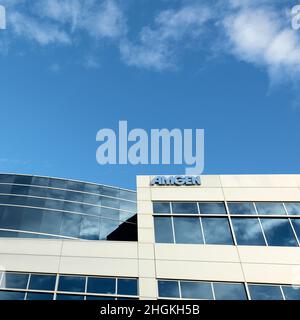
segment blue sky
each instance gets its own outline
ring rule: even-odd
[[[205,128],[205,174],[280,173],[300,173],[300,153],[298,149],[300,138],[299,118],[300,112],[299,80],[300,72],[300,31],[292,30],[290,11],[297,1],[242,0],[205,1],[187,0],[131,0],[127,1],[107,0],[0,0],[7,12],[7,31],[0,30],[0,97],[1,115],[0,138],[0,171],[36,174],[78,179],[131,188],[135,188],[135,174],[184,173],[184,166],[100,166],[96,161],[96,132],[102,128],[117,129],[118,121],[127,119],[129,128],[183,128]]]

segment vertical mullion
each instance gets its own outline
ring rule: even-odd
[[[200,211],[199,202],[197,202],[198,215],[200,215],[199,218],[200,222],[200,226],[202,235],[203,244],[206,244],[205,233],[204,235],[204,230],[202,222],[201,212]]]
[[[181,286],[181,281],[178,280],[179,296],[179,298],[182,299],[182,295]]]
[[[54,292],[54,296],[53,299],[56,300],[58,288],[59,280],[59,276],[60,276],[58,272],[56,275],[56,280]]]
[[[213,300],[216,300],[215,293],[214,289],[213,282],[210,283],[211,285],[213,297]]]
[[[225,206],[227,213],[227,218],[229,222],[230,229],[232,236],[235,247],[236,246],[238,245],[237,242],[233,226],[231,218],[231,216],[227,203],[227,201],[224,201]]]
[[[259,222],[260,226],[263,236],[264,240],[265,240],[266,246],[269,246],[265,233],[261,222],[260,217],[257,217],[257,218]]]
[[[285,299],[286,301],[286,298],[281,285],[279,286],[280,288],[281,293],[284,301]]]
[[[286,219],[288,220],[290,224],[295,237],[299,247],[300,245],[300,243],[296,232],[290,218]]]

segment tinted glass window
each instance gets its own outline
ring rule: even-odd
[[[80,238],[85,239],[93,240],[97,240],[99,239],[100,229],[100,219],[95,217],[83,216],[82,216],[80,232]]]
[[[160,280],[159,282],[158,280],[158,286],[159,296],[162,297],[179,298],[179,292],[178,281],[164,281]]]
[[[169,213],[171,212],[170,207],[170,203],[168,202],[153,202],[153,212],[156,213]]]
[[[119,224],[120,224],[118,220],[102,218],[100,220],[100,239],[102,240],[109,239],[109,238],[113,233],[116,229],[118,229]]]
[[[45,210],[44,209],[42,218],[40,231],[44,233],[54,234],[55,235],[59,235],[60,233],[61,226],[62,220],[62,215],[64,214],[60,213],[51,211],[47,211]]]
[[[136,279],[118,279],[118,294],[129,295],[136,295],[138,294],[137,281]]]
[[[203,238],[200,225],[200,221],[199,218],[192,218],[174,217],[173,222],[174,220],[174,224],[175,238],[176,243],[189,244],[202,244],[203,242]]]
[[[38,290],[46,290],[53,291],[55,288],[56,276],[52,275],[44,275],[32,274],[30,279],[29,288],[29,289]]]
[[[271,219],[263,218],[265,219],[261,219],[261,221],[267,241],[270,246],[298,246],[298,244],[295,237],[288,219]]]
[[[10,174],[0,174],[0,182],[3,183],[13,183],[15,178],[15,176]]]
[[[20,229],[26,231],[31,231],[40,232],[41,224],[43,216],[43,211],[41,210],[36,209],[24,208],[20,225]]]
[[[259,222],[257,218],[233,218],[232,220],[233,228],[235,233],[236,239],[238,245],[255,245],[262,246],[266,245],[261,228]]]
[[[300,215],[300,203],[285,203],[286,208],[288,212],[288,214],[293,215]]]
[[[228,202],[228,207],[231,214],[245,214],[249,215],[256,214],[255,207],[254,209],[254,204],[251,202]]]
[[[84,292],[85,290],[85,282],[86,278],[85,277],[69,276],[60,276],[59,278],[59,282],[58,291],[75,292]]]
[[[26,289],[28,281],[29,275],[27,274],[16,273],[12,273],[6,272],[3,277],[2,280],[0,288],[5,288],[22,289]]]
[[[300,219],[291,219],[292,224],[296,233],[298,237],[299,240],[300,238]]]
[[[95,278],[89,277],[88,280],[87,292],[94,293],[114,294],[116,293],[116,279],[112,278]]]
[[[101,204],[106,207],[114,208],[118,209],[120,206],[120,200],[118,199],[106,197],[102,197]]]
[[[120,190],[116,188],[106,187],[108,186],[102,186],[102,191],[100,192],[104,195],[106,195],[112,197],[117,197],[118,199],[119,195],[119,192]]]
[[[248,285],[249,291],[250,291],[250,295],[252,300],[283,300],[283,297],[279,286],[258,285],[257,285]]]
[[[14,183],[17,184],[31,184],[32,180],[32,176],[25,176],[19,175],[21,176],[15,176]]]
[[[4,211],[1,216],[0,226],[1,228],[14,229],[19,229],[21,221],[22,215],[22,210],[24,209],[17,207],[5,207],[5,211]]]
[[[79,233],[80,229],[81,221],[82,216],[77,214],[73,214],[65,213],[64,215],[63,213],[63,218],[61,227],[61,231],[60,234],[65,236],[77,238],[79,237]]]
[[[292,286],[282,286],[282,287],[284,294],[286,300],[300,300],[300,287]]]
[[[26,300],[53,300],[53,294],[38,293],[28,292],[27,295]]]
[[[213,283],[215,295],[216,300],[247,300],[247,298],[245,288],[243,284],[239,284],[221,283]]]
[[[12,292],[4,291],[0,291],[0,300],[24,300],[25,294],[24,292]]]
[[[286,213],[285,211],[282,203],[275,203],[261,202],[257,202],[255,203],[258,213],[258,214],[273,215],[285,215]]]
[[[182,298],[197,299],[207,299],[212,300],[213,298],[212,288],[210,283],[198,282],[189,282],[181,281],[180,284],[181,288],[181,292]]]
[[[207,244],[221,244],[232,245],[233,241],[230,229],[229,223],[227,218],[202,218],[202,222],[205,240],[206,245]]]
[[[226,209],[224,205],[224,203],[199,203],[200,213],[203,214],[226,214]]]
[[[57,300],[84,300],[84,296],[78,295],[69,295],[61,294],[57,294],[56,299]]]
[[[155,235],[155,241],[158,243],[173,243],[174,241],[173,237],[172,222],[171,218],[163,217],[154,217]]]
[[[197,203],[191,202],[173,202],[172,205],[172,211],[173,213],[188,214],[197,214],[198,212],[198,210]]]

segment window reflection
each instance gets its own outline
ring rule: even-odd
[[[171,218],[167,217],[155,217],[154,219],[155,233],[155,239],[157,243],[173,243],[174,241],[173,235],[172,222]]]
[[[174,223],[175,239],[176,243],[189,244],[202,244],[203,242],[203,237],[200,225],[200,219],[198,218],[192,218],[174,217],[173,219]]]
[[[245,288],[243,284],[239,283],[235,284],[225,283],[213,283],[215,295],[216,300],[247,300],[247,298]]]
[[[249,290],[250,294],[252,300],[283,300],[283,297],[279,286],[263,285],[248,285]]]
[[[251,215],[256,214],[255,207],[254,209],[254,204],[251,202],[228,202],[228,207],[231,214],[244,214]]]
[[[257,218],[233,218],[232,221],[233,227],[238,245],[257,245],[262,246],[266,245],[263,235],[262,230],[260,226],[259,221]]]
[[[212,287],[210,283],[200,282],[194,282],[182,281],[180,282],[182,298],[197,299],[202,299],[213,300],[213,298]]]
[[[288,219],[278,219],[263,218],[261,221],[263,228],[267,241],[270,246],[298,246],[298,244],[291,227],[290,223]]]
[[[285,203],[285,206],[288,212],[288,214],[293,215],[300,215],[300,203]]]
[[[159,296],[162,297],[180,298],[179,292],[178,281],[167,281],[159,280],[158,282],[158,286]]]
[[[285,215],[286,213],[285,211],[282,203],[278,203],[262,202],[257,202],[255,203],[258,213],[258,214],[267,215]]]
[[[203,229],[204,233],[205,241],[206,244],[219,244],[232,245],[233,241],[230,229],[229,223],[227,218],[201,218],[202,220]]]
[[[224,203],[205,203],[201,202],[199,203],[200,213],[203,214],[226,214],[226,209],[224,205]]]
[[[198,212],[198,210],[197,203],[193,202],[173,202],[172,205],[172,211],[173,213],[186,214],[197,214]]]

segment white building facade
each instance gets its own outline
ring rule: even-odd
[[[102,228],[103,209],[94,221],[82,216],[78,233],[71,235],[70,226],[74,221],[63,215],[58,237],[49,238],[50,232],[42,231],[43,221],[39,224],[38,234],[44,238],[33,237],[31,231],[7,227],[6,221],[12,204],[8,204],[0,217],[0,262],[2,273],[2,281],[0,287],[0,298],[5,299],[143,299],[187,299],[244,300],[249,299],[300,300],[300,175],[202,175],[201,185],[165,186],[151,185],[152,176],[138,176],[136,193],[137,229],[137,238],[112,236],[121,224],[115,224],[115,229],[107,237],[107,225]],[[134,233],[133,206],[133,196],[121,190],[118,194],[118,212],[131,225],[123,232]],[[97,206],[107,208],[111,205],[104,194]],[[90,188],[79,192],[94,194]],[[68,212],[65,206],[54,211]],[[90,237],[92,228],[96,238]],[[0,184],[13,184],[0,180]],[[111,219],[109,210],[105,218]],[[69,234],[63,233],[67,225]],[[21,217],[21,225],[27,215]],[[23,183],[12,183],[23,187]],[[60,190],[68,190],[61,185]],[[98,237],[99,232],[106,236]],[[98,229],[93,226],[99,222]]]

